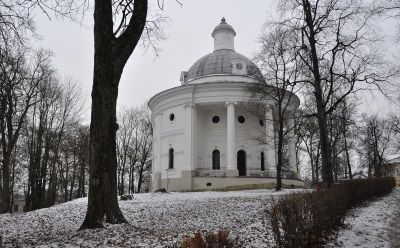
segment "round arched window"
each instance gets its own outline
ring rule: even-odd
[[[212,119],[213,124],[214,123],[218,123],[220,121],[220,117],[218,116],[213,116]]]
[[[238,122],[240,123],[244,123],[245,121],[245,117],[241,116],[238,117]]]
[[[264,126],[264,122],[261,118],[259,121],[260,126]]]
[[[170,121],[173,121],[175,118],[174,112],[173,114],[172,112],[169,116]]]

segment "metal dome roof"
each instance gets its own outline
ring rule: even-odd
[[[224,17],[221,19],[221,23],[219,25],[215,27],[212,33],[212,37],[214,37],[215,33],[221,30],[228,30],[232,32],[233,32],[234,35],[236,35],[236,33],[232,26],[226,23],[226,21]]]
[[[262,80],[262,75],[260,71],[256,65],[250,59],[243,55],[234,51],[226,49],[221,49],[213,52],[201,58],[194,63],[188,71],[185,81],[186,82],[202,77],[214,75],[240,75],[252,77],[257,79]]]

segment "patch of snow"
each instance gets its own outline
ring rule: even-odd
[[[391,227],[390,223],[393,219],[395,214],[400,208],[400,189],[398,188],[393,190],[393,192],[387,196],[368,203],[367,206],[361,206],[350,211],[345,220],[345,227],[338,231],[336,240],[330,242],[326,247],[354,247],[373,248],[377,247],[381,248],[386,247],[390,247],[390,240],[388,236]]]

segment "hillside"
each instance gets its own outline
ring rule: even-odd
[[[97,246],[122,247],[162,247],[169,246],[177,242],[183,234],[192,232],[196,230],[215,230],[222,227],[232,230],[232,236],[238,235],[246,247],[269,247],[273,244],[271,232],[264,224],[263,211],[270,204],[272,199],[282,194],[290,193],[297,190],[287,190],[277,193],[271,190],[252,190],[248,191],[222,192],[172,193],[151,193],[134,195],[134,200],[120,201],[121,208],[130,225],[110,225],[103,229],[76,231],[82,223],[86,209],[87,197],[53,207],[16,215],[5,214],[0,216],[0,233],[4,247],[13,246],[80,247],[93,247]],[[380,226],[389,225],[391,213],[398,209],[398,204],[393,204],[400,201],[400,191],[396,190],[392,194],[368,205],[364,208],[356,209],[348,218],[347,229],[340,233],[341,239],[331,245],[351,245],[352,238],[348,239],[342,236],[365,235],[373,242],[381,247],[387,246],[388,242],[386,237],[387,229],[380,228],[370,233],[361,233],[356,229],[369,223],[376,227],[378,221]],[[364,242],[358,247],[367,247]],[[360,237],[355,241],[360,242]],[[383,215],[387,216],[382,220]]]

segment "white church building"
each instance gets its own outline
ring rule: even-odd
[[[180,79],[181,85],[164,91],[151,98],[149,105],[152,112],[153,132],[153,146],[152,177],[151,186],[153,191],[164,188],[170,191],[190,191],[243,189],[264,187],[269,184],[274,184],[276,180],[276,151],[274,137],[274,126],[272,120],[274,116],[274,108],[266,105],[262,115],[258,115],[251,111],[254,104],[249,94],[245,90],[247,85],[265,83],[258,68],[248,57],[234,51],[234,43],[235,31],[223,18],[220,24],[211,32],[214,39],[214,51],[201,58],[192,65],[188,71],[182,71]],[[291,138],[288,143],[288,165],[284,175],[283,184],[289,186],[302,186],[303,182],[298,177],[296,162],[295,140]],[[295,95],[291,104],[292,112],[299,107],[299,99]],[[267,142],[260,142],[260,137],[265,137]]]

